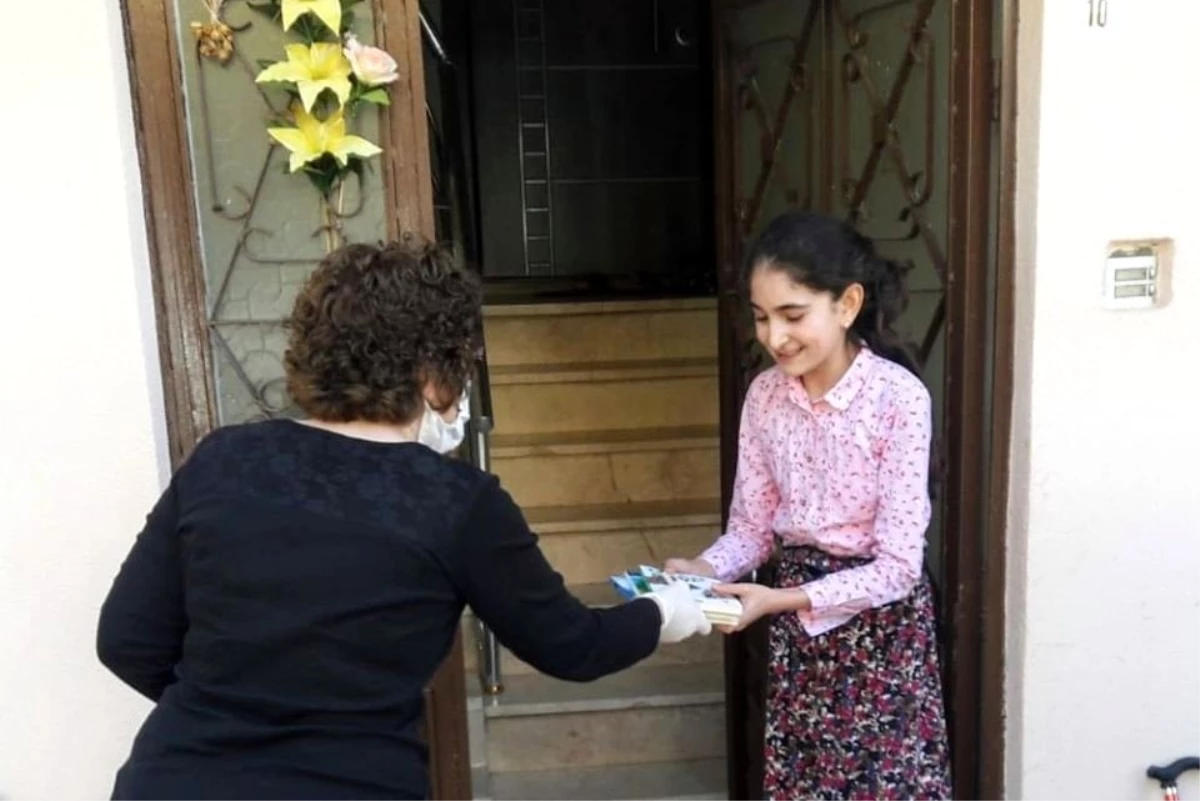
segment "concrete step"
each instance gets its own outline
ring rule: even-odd
[[[492,436],[491,441],[493,458],[516,458],[534,456],[559,456],[604,453],[638,452],[651,449],[674,450],[698,448],[717,444],[719,432],[718,426],[693,426],[637,429],[624,431],[619,430]]]
[[[493,437],[491,469],[521,506],[541,506],[613,503],[712,497],[719,493],[720,477],[719,442],[715,425],[622,431],[592,431],[571,433],[499,436]]]
[[[660,645],[655,652],[636,667],[640,668],[702,664],[722,664],[724,639],[717,636],[693,637],[679,643]],[[590,606],[601,607],[623,602],[608,582],[604,581],[571,587],[572,593]],[[469,613],[463,623],[465,664],[469,682],[475,683],[479,664],[479,634],[473,613]],[[501,645],[501,670],[506,683],[510,677],[533,675],[539,673],[536,669],[519,659],[506,648]]]
[[[495,367],[525,364],[566,364],[627,360],[634,352],[641,358],[679,359],[696,358],[715,359],[718,350],[716,299],[689,299],[512,305],[488,305],[483,312],[489,364]]]
[[[716,360],[706,358],[594,363],[521,365],[492,368],[491,386],[496,435],[543,435],[597,431],[629,431],[650,428],[713,426],[718,423],[718,372]]]
[[[506,682],[505,693],[480,699],[487,724],[487,761],[494,783],[500,773],[621,764],[626,765],[721,758],[725,753],[723,672],[720,663],[676,666],[635,668],[586,684],[565,682],[539,675],[515,676]]]
[[[720,499],[715,497],[674,501],[661,501],[560,506],[531,507],[525,510],[526,520],[535,532],[543,536],[559,533],[621,531],[632,529],[663,528],[709,525],[720,520]]]
[[[540,537],[540,546],[547,559],[571,585],[604,582],[613,574],[639,564],[660,564],[674,556],[694,556],[713,542],[720,533],[721,515],[719,498],[693,500],[530,508],[526,513],[530,525]]]
[[[531,507],[524,511],[530,526],[540,537],[540,546],[549,561],[571,585],[606,581],[610,575],[638,564],[661,564],[668,558],[681,555],[694,556],[713,542],[720,533],[721,507],[717,497],[685,500],[565,506]]]
[[[726,763],[724,759],[699,760],[580,768],[502,773],[496,774],[490,779],[492,797],[500,801],[524,799],[528,801],[551,801],[555,799],[612,799],[616,801],[639,799],[721,799],[727,798]]]
[[[709,525],[665,528],[639,528],[602,532],[561,533],[541,538],[540,545],[545,556],[570,584],[605,581],[613,574],[639,564],[662,565],[669,557],[694,557],[710,545],[719,534],[719,515],[713,513]]]
[[[525,363],[509,366],[491,367],[490,380],[493,390],[498,386],[590,383],[633,381],[658,378],[686,378],[712,375],[718,366],[713,358],[658,359],[646,357],[636,359],[604,362],[597,361],[559,364],[549,363]]]

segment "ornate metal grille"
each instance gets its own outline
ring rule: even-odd
[[[766,1],[746,3],[727,15],[719,31],[737,66],[732,131],[739,253],[770,218],[788,208],[809,208],[844,215],[893,257],[910,262],[915,268],[910,277],[911,306],[902,328],[915,343],[931,384],[939,385],[942,359],[937,347],[945,316],[946,259],[944,247],[947,219],[945,184],[940,184],[938,141],[944,141],[948,125],[948,53],[936,44],[948,35],[948,2],[935,0],[892,0],[870,3],[852,0]],[[743,325],[743,387],[765,365],[748,326]],[[736,283],[727,274],[725,286]]]

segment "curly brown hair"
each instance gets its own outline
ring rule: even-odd
[[[415,419],[423,407],[423,386],[431,380],[447,405],[462,392],[472,365],[473,349],[481,322],[481,291],[478,276],[459,265],[448,250],[408,235],[400,241],[381,245],[349,244],[328,255],[310,277],[296,299],[289,325],[289,345],[284,357],[288,391],[297,405],[313,418],[331,422],[358,421],[408,423]]]

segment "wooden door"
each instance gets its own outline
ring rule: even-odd
[[[285,174],[286,154],[268,138],[265,128],[287,99],[254,83],[260,60],[281,61],[286,37],[271,14],[273,3],[224,0],[122,0],[143,185],[172,461],[178,464],[201,437],[217,425],[289,413],[282,375],[283,325],[295,291],[325,252],[321,245],[331,221],[351,240],[373,241],[409,230],[433,237],[434,225],[418,3],[414,0],[342,1],[343,11],[356,13],[355,33],[389,51],[399,63],[400,80],[392,86],[390,107],[377,114],[364,114],[354,121],[355,130],[383,146],[383,155],[327,216],[303,176]],[[470,798],[462,645],[459,640],[427,691],[424,729],[430,748],[434,798]],[[233,49],[226,60],[201,51],[190,24],[209,24],[215,10],[230,27]]]
[[[973,797],[978,785],[980,652],[986,624],[981,615],[982,546],[987,290],[991,219],[989,175],[992,94],[991,3],[986,0],[717,0],[714,5],[716,221],[721,329],[723,497],[727,505],[735,472],[737,431],[741,400],[752,378],[769,363],[756,344],[746,302],[737,293],[737,276],[747,244],[776,214],[795,207],[845,216],[893,258],[910,261],[910,308],[900,327],[917,351],[934,399],[942,480],[931,527],[928,563],[937,589],[956,796]],[[760,798],[767,629],[762,623],[728,642],[726,658],[731,798]],[[755,579],[770,583],[770,564]]]

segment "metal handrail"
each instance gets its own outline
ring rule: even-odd
[[[436,171],[449,187],[447,194],[452,217],[448,234],[454,240],[459,256],[467,259],[472,258],[464,218],[470,214],[471,202],[463,193],[466,185],[462,178],[466,166],[461,161],[461,150],[449,151],[445,128],[439,124],[431,106],[427,102],[426,109],[435,161],[442,168]],[[481,471],[490,472],[490,437],[494,424],[490,381],[484,336],[482,329],[476,333],[481,346],[476,355],[473,375],[468,386],[470,412],[465,448],[467,459]],[[475,620],[479,678],[483,693],[493,695],[503,692],[500,647],[494,634],[477,616]],[[442,37],[422,5],[419,10],[422,39],[449,85],[458,86],[457,66],[449,56]],[[449,128],[453,129],[457,117],[451,115]],[[443,110],[453,109],[454,104],[443,105]]]
[[[468,451],[471,462],[482,471],[490,471],[490,438],[494,423],[489,373],[485,346],[477,352],[474,375],[470,383],[470,416],[468,424]],[[476,616],[476,645],[478,653],[477,664],[482,691],[488,695],[495,695],[503,692],[503,686],[500,647],[494,633]]]
[[[419,3],[418,14],[423,41],[430,47],[439,62],[447,66],[454,66],[448,55],[437,30],[430,21],[423,3]]]

